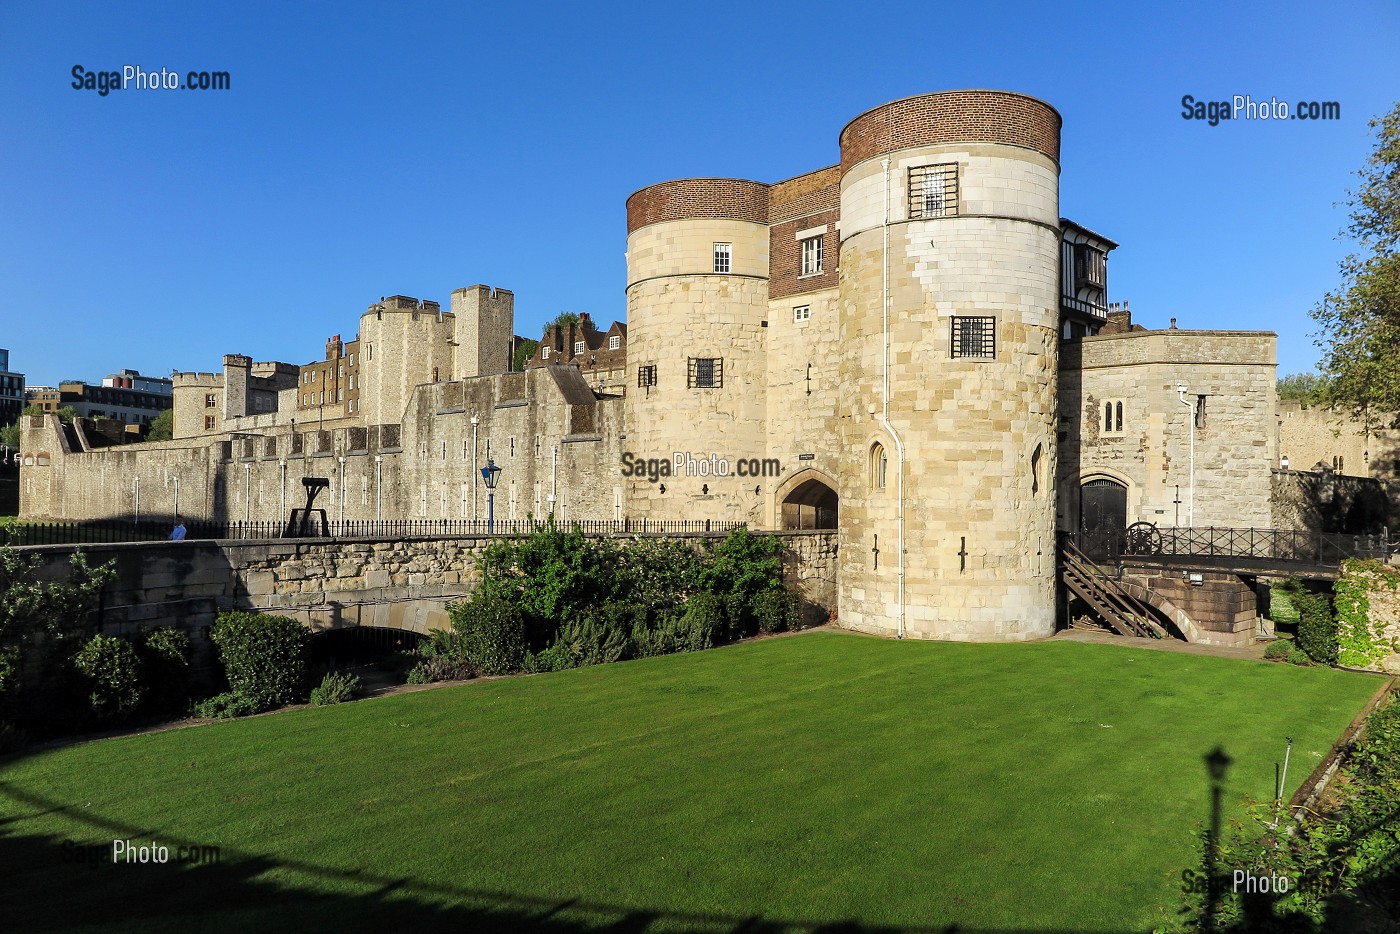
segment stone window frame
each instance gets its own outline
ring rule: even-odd
[[[1124,425],[1124,413],[1125,399],[1116,397],[1102,400],[1102,405],[1098,408],[1099,437],[1123,437],[1126,433]]]
[[[913,219],[926,219],[958,216],[959,184],[959,165],[955,163],[939,163],[911,167],[908,171],[908,185],[909,217]],[[930,210],[930,200],[936,205]]]
[[[205,430],[212,430],[216,427],[215,422],[215,416],[210,415],[205,417]]]
[[[717,274],[730,274],[733,266],[732,259],[732,242],[713,242],[713,272]]]
[[[996,315],[984,315],[982,316],[952,316],[950,320],[950,354],[951,358],[978,359],[996,359]]]
[[[648,388],[655,386],[657,383],[657,368],[655,364],[638,365],[638,386]]]
[[[811,316],[811,307],[808,303],[807,305],[794,306],[793,313],[793,317],[794,323],[801,323],[810,320]]]
[[[800,243],[800,270],[799,277],[804,277],[820,275],[824,272],[824,233],[802,239]]]
[[[687,388],[696,389],[712,389],[723,388],[723,357],[701,358],[689,357],[687,368]]]
[[[217,407],[217,398],[216,394],[210,393],[206,394],[205,403],[205,408],[213,408]]]
[[[884,446],[880,441],[874,441],[871,446],[869,452],[869,473],[870,487],[872,491],[884,491],[887,487],[888,455]]]

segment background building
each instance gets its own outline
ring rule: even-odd
[[[26,404],[24,374],[10,371],[9,350],[0,348],[0,427],[15,424]]]

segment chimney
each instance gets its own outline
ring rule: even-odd
[[[1173,330],[1177,329],[1177,317],[1170,317],[1170,327],[1169,329]]]
[[[336,334],[329,338],[326,344],[326,360],[336,360],[341,356],[343,347],[340,334]]]

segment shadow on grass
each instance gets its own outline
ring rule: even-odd
[[[142,931],[189,928],[193,922],[202,930],[473,931],[535,932],[549,934],[607,930],[612,932],[673,931],[838,934],[939,932],[963,934],[1076,934],[1069,929],[1025,928],[990,930],[956,925],[935,927],[868,925],[855,920],[821,921],[684,912],[616,905],[581,899],[560,900],[381,876],[223,848],[216,859],[194,866],[177,864],[177,848],[211,843],[174,838],[156,828],[133,827],[1,782],[0,796],[21,811],[0,820],[0,898],[8,930],[55,930],[82,927]],[[50,835],[24,835],[14,831],[19,822],[58,812],[88,827],[87,840],[73,841]],[[111,840],[155,841],[169,848],[169,864],[112,863]],[[304,877],[302,885],[285,884],[263,875],[272,871]],[[1115,934],[1098,928],[1093,934]]]

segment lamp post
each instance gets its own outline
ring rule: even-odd
[[[377,454],[374,457],[375,468],[376,510],[376,524],[382,520],[382,456]],[[376,528],[376,535],[381,533]]]
[[[346,491],[346,486],[345,467],[346,459],[343,455],[338,457],[340,476],[338,512],[338,523],[341,528],[340,534],[344,536],[344,518]]]
[[[494,490],[497,485],[502,468],[494,464],[494,460],[488,457],[488,464],[481,469],[481,474],[488,493],[488,534],[492,534],[494,530]]]

